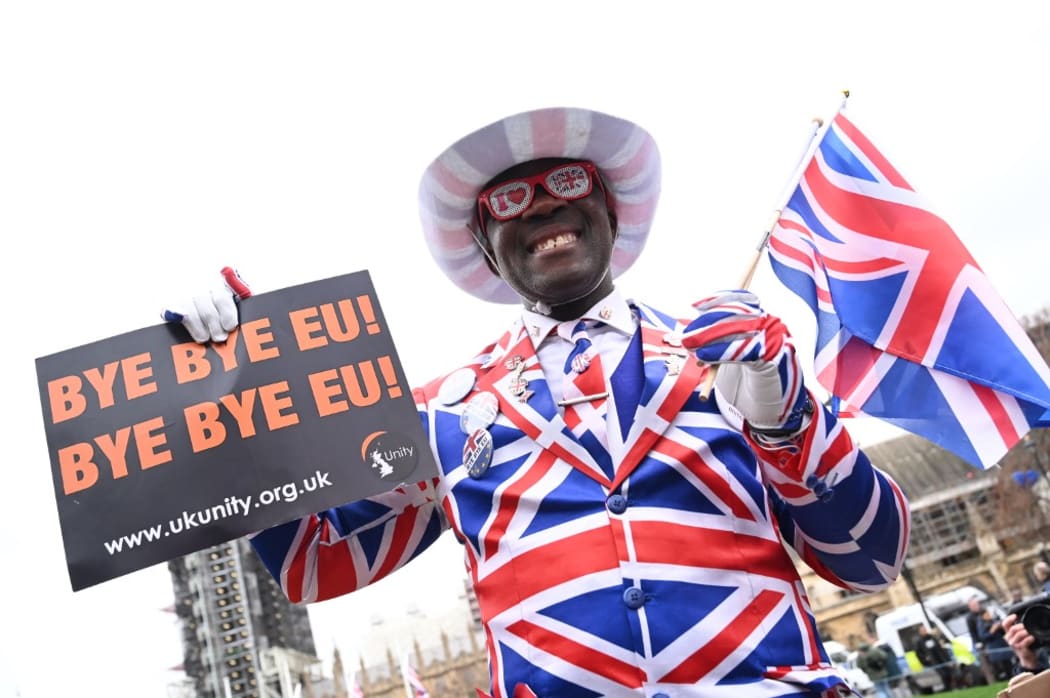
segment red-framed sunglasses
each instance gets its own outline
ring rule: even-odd
[[[502,182],[481,192],[478,196],[478,219],[484,229],[483,211],[487,210],[491,217],[501,221],[509,220],[521,215],[530,205],[534,199],[536,186],[540,185],[551,195],[563,200],[575,200],[584,198],[592,193],[595,182],[602,192],[608,196],[597,169],[592,162],[585,161],[560,164],[544,172],[534,175]]]

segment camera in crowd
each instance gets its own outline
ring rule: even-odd
[[[1036,642],[1032,647],[1036,648],[1050,645],[1050,592],[1026,600],[1010,606],[1007,610],[1007,614],[1015,614],[1028,632],[1035,638]]]

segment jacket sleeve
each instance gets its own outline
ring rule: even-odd
[[[910,518],[907,500],[900,488],[887,474],[874,467],[834,416],[821,406],[815,410],[808,428],[792,441],[773,447],[755,441],[746,425],[744,432],[757,456],[763,477],[772,496],[774,509],[782,534],[809,566],[822,577],[844,588],[870,593],[889,586],[899,575],[908,545]]]
[[[380,495],[352,502],[259,532],[250,539],[253,547],[271,574],[277,579],[288,598],[295,603],[325,600],[356,590],[381,579],[408,562],[432,544],[448,526],[437,491],[438,479],[434,479],[400,487]],[[424,410],[421,414],[425,430],[427,422]]]

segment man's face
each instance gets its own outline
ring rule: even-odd
[[[613,289],[609,268],[615,237],[615,216],[608,210],[603,189],[595,183],[590,194],[582,199],[566,200],[553,196],[541,186],[536,186],[531,204],[518,216],[506,221],[495,220],[484,209],[481,214],[489,251],[497,266],[497,272],[525,301],[541,301],[551,306],[560,306],[582,300],[596,302]],[[567,159],[542,159],[520,164],[505,171],[492,180],[487,187],[518,178],[542,173]]]

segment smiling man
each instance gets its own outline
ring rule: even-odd
[[[616,236],[616,217],[596,168],[592,163],[545,157],[512,167],[497,176],[478,196],[478,217],[475,227],[478,245],[485,253],[492,271],[501,277],[528,305],[551,308],[549,315],[560,320],[574,319],[614,290],[610,267]]]
[[[844,680],[825,654],[789,547],[822,577],[852,591],[875,591],[891,583],[900,570],[907,543],[908,507],[898,487],[857,449],[847,433],[805,388],[794,347],[783,323],[763,311],[747,291],[721,292],[693,304],[697,312],[681,320],[622,295],[613,280],[636,260],[648,236],[659,193],[660,155],[650,134],[628,121],[585,109],[552,108],[514,115],[469,134],[446,150],[426,169],[419,190],[424,237],[437,263],[457,286],[484,301],[521,304],[507,329],[463,366],[414,391],[441,477],[294,521],[254,536],[254,547],[293,601],[311,602],[352,592],[406,564],[449,528],[460,542],[485,626],[493,697],[848,696]],[[183,321],[197,340],[221,339],[237,320],[229,293],[198,300]],[[700,388],[710,365],[720,366],[712,399]]]

